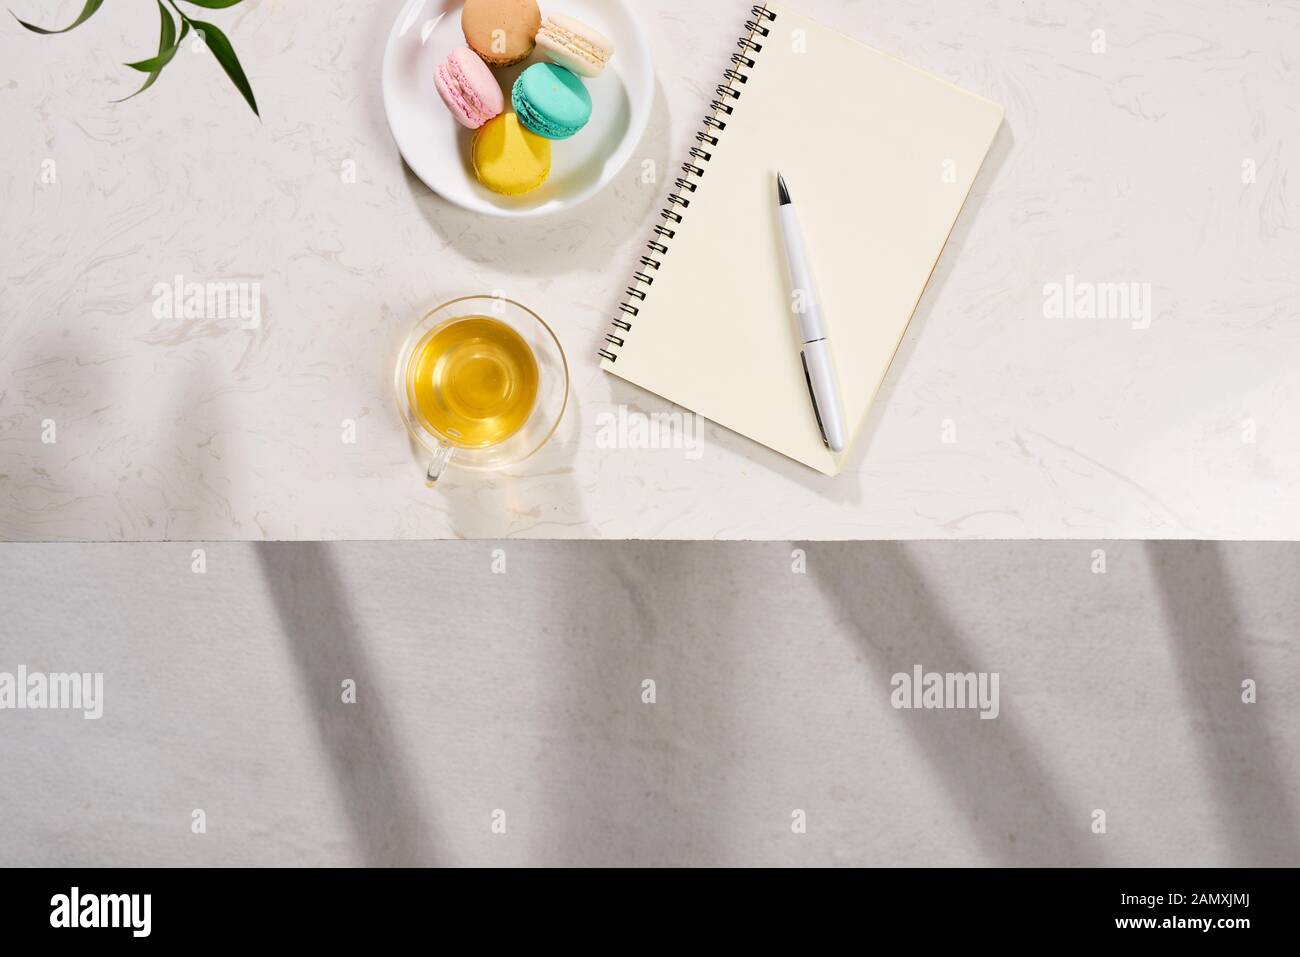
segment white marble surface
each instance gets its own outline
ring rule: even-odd
[[[264,110],[258,124],[206,53],[183,53],[143,97],[113,106],[134,79],[121,65],[156,44],[155,19],[138,5],[110,4],[73,34],[42,39],[9,24],[0,29],[4,215],[0,222],[0,538],[22,540],[421,538],[464,536],[732,538],[1300,537],[1300,241],[1294,196],[1300,123],[1300,4],[1293,2],[886,2],[796,1],[818,19],[1005,104],[1008,117],[844,476],[830,481],[725,431],[706,427],[702,455],[600,448],[596,422],[613,408],[661,412],[664,403],[600,372],[593,356],[673,171],[700,119],[749,3],[672,0],[642,4],[658,66],[659,92],[640,158],[656,162],[660,184],[642,184],[637,159],[616,184],[568,217],[510,226],[452,209],[406,174],[387,131],[379,91],[379,60],[398,2],[250,3],[209,16],[231,35]],[[427,491],[389,395],[390,364],[405,331],[425,307],[455,296],[496,290],[533,306],[557,327],[571,358],[575,399],[558,441],[527,465],[500,476],[453,475],[438,492]],[[260,281],[264,319],[253,332],[230,320],[159,320],[152,313],[153,287],[180,274],[193,281]],[[1151,283],[1154,322],[1043,319],[1043,285],[1066,279]],[[71,17],[75,4],[13,0],[19,16]],[[342,442],[343,420],[356,421],[356,444]],[[1256,182],[1242,183],[1243,161],[1255,163]],[[58,441],[41,441],[49,419]]]

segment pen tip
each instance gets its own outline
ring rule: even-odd
[[[782,175],[778,172],[778,196],[780,205],[790,205],[792,202],[786,184]]]

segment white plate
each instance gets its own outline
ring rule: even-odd
[[[542,4],[544,14],[552,11],[572,16],[605,33],[615,43],[615,55],[600,76],[585,80],[593,102],[592,117],[586,127],[570,139],[552,142],[552,173],[543,187],[517,198],[492,193],[477,182],[471,165],[470,148],[473,132],[460,126],[443,104],[434,87],[435,68],[454,48],[466,45],[460,25],[463,0],[407,0],[387,41],[382,72],[383,95],[389,126],[403,158],[424,183],[447,200],[472,211],[504,217],[537,217],[572,208],[600,190],[622,170],[640,141],[648,122],[655,89],[649,48],[628,0],[551,0]],[[493,71],[502,84],[508,111],[513,81],[526,66],[542,59],[536,52],[523,64]]]

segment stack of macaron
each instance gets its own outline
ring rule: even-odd
[[[597,30],[573,18],[559,15],[543,18],[536,0],[466,0],[462,14],[462,28],[467,46],[453,51],[437,68],[434,82],[439,95],[459,124],[476,132],[472,145],[472,163],[477,178],[486,188],[505,195],[518,195],[537,189],[546,181],[551,169],[551,141],[571,138],[588,123],[593,103],[581,77],[598,77],[614,52],[613,44]],[[518,77],[509,96],[513,112],[505,112],[506,98],[492,70],[524,62],[536,49],[550,61],[531,64]]]

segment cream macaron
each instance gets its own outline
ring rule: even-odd
[[[594,78],[602,72],[614,52],[614,45],[609,39],[592,27],[571,17],[560,15],[553,15],[544,19],[536,37],[536,48],[551,60],[581,76]]]

